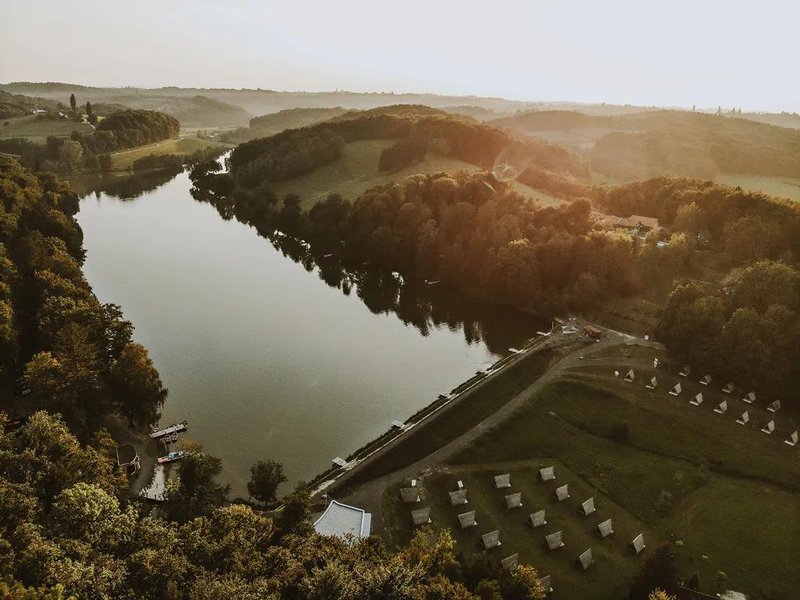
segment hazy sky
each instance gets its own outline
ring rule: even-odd
[[[52,0],[2,1],[0,24],[0,81],[65,81],[91,85],[254,87],[288,90],[406,91],[485,95],[531,100],[562,100],[692,106],[739,106],[747,109],[800,110],[800,1],[791,0],[489,0],[485,2],[438,0],[363,1],[357,0],[217,0],[107,0],[103,2]]]

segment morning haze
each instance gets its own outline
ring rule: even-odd
[[[640,1],[354,2],[49,2],[3,3],[0,19],[0,596],[12,600],[703,600],[794,600],[800,587],[800,87],[796,69],[798,8],[792,2]]]
[[[161,86],[259,88],[282,90],[327,90],[428,92],[443,94],[499,96],[522,100],[564,100],[662,106],[735,106],[753,110],[800,110],[800,81],[785,69],[800,52],[795,26],[800,20],[800,5],[786,0],[767,0],[753,5],[715,0],[704,1],[642,2],[634,0],[586,1],[529,0],[489,2],[429,2],[414,0],[398,5],[361,1],[325,2],[194,1],[113,3],[98,11],[89,4],[36,0],[23,3],[5,3],[0,28],[0,74],[5,81],[66,81],[88,85],[157,87]]]

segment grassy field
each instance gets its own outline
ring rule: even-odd
[[[45,144],[47,136],[69,137],[74,130],[84,134],[92,133],[93,128],[86,123],[78,123],[68,120],[60,120],[43,119],[32,115],[3,120],[0,126],[0,139],[17,138],[26,138],[33,142]]]
[[[551,575],[559,598],[581,599],[622,598],[627,590],[627,583],[637,570],[643,558],[635,556],[626,546],[638,533],[644,533],[646,541],[652,547],[657,537],[637,519],[581,479],[560,461],[545,458],[518,462],[471,466],[453,466],[424,478],[420,482],[423,500],[419,505],[431,508],[432,527],[450,529],[457,543],[457,551],[466,554],[482,550],[481,535],[498,528],[502,546],[488,552],[498,559],[517,553],[521,562],[535,565],[541,575]],[[418,506],[401,503],[396,486],[387,493],[384,503],[391,517],[387,527],[394,539],[404,544],[412,534],[410,511]],[[452,507],[447,492],[455,489],[458,479],[463,482],[468,492],[469,505]],[[559,531],[563,532],[564,548],[548,552],[544,545],[544,535]],[[577,556],[588,548],[592,549],[595,565],[586,572],[581,572],[575,564]],[[615,533],[603,540],[595,534],[594,528],[600,521],[612,518]],[[457,514],[475,509],[477,526],[464,530],[458,525]],[[512,488],[506,490],[495,490],[492,484],[492,475],[510,472]],[[529,514],[539,509],[545,509],[547,524],[535,529],[526,523]],[[539,467],[555,465],[556,481],[540,482],[535,478]],[[521,491],[523,507],[508,511],[504,501],[504,495]],[[588,517],[578,514],[580,503],[591,496],[595,499],[596,512]],[[552,496],[554,488],[565,483],[569,485],[570,499],[557,503]]]
[[[453,458],[446,469],[457,473],[474,472],[502,462],[529,463],[532,469],[543,461],[532,457],[554,457],[571,475],[558,481],[592,492],[620,510],[618,524],[629,532],[647,522],[651,542],[658,538],[683,541],[678,550],[678,565],[687,579],[698,570],[703,587],[710,592],[716,592],[716,571],[725,571],[730,587],[763,596],[787,599],[800,583],[796,565],[800,558],[797,530],[800,525],[800,497],[797,492],[800,475],[797,450],[783,444],[785,430],[792,426],[788,417],[777,418],[782,431],[769,437],[756,429],[734,424],[740,410],[738,399],[727,397],[731,407],[725,416],[712,413],[720,392],[704,388],[706,400],[700,408],[687,405],[696,384],[684,381],[684,394],[677,399],[666,394],[669,376],[662,372],[660,389],[652,393],[642,386],[649,377],[643,371],[634,385],[615,379],[607,367],[586,367],[567,375],[530,401],[507,422],[478,439],[471,447]],[[598,585],[603,593],[568,597],[618,597],[618,578],[626,572],[610,558]],[[608,436],[612,423],[627,422],[630,432],[627,442],[614,442]],[[556,570],[536,554],[536,549],[524,543],[519,551],[543,571]],[[488,506],[484,522],[495,522],[504,517],[504,508]],[[500,530],[517,543],[516,524],[508,523]],[[459,539],[461,551],[475,550],[471,540]],[[570,577],[563,584],[580,586],[584,575]]]
[[[774,177],[734,174],[723,174],[714,179],[715,182],[733,186],[737,186],[747,191],[759,191],[771,196],[786,198],[800,203],[800,179],[795,179],[784,177]]]
[[[383,173],[378,170],[378,160],[382,150],[393,144],[396,140],[366,140],[347,144],[340,159],[321,167],[302,177],[273,184],[273,190],[280,198],[291,192],[301,196],[303,209],[308,209],[331,193],[337,193],[350,200],[354,200],[365,191],[374,186],[400,180],[410,175],[433,173],[439,171],[453,172],[458,170],[475,171],[480,170],[476,166],[459,160],[443,156],[429,154],[424,161],[392,173]],[[518,192],[528,197],[534,198],[546,205],[558,205],[561,201],[517,182],[515,186]]]
[[[154,154],[159,155],[168,154],[187,155],[199,150],[209,147],[228,146],[217,142],[201,139],[194,137],[187,137],[167,140],[153,144],[139,147],[129,150],[119,152],[112,154],[114,170],[127,170],[131,169],[135,160]]]

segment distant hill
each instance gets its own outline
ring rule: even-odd
[[[132,95],[142,99],[150,97],[189,98],[199,95],[242,108],[252,115],[263,115],[293,108],[317,108],[340,107],[347,109],[366,110],[381,106],[404,104],[424,105],[464,114],[464,107],[483,109],[496,112],[496,116],[534,109],[545,110],[578,110],[587,114],[614,115],[645,111],[647,107],[624,105],[598,104],[583,104],[571,102],[534,102],[510,100],[496,97],[456,96],[429,94],[400,94],[389,92],[362,93],[345,91],[311,92],[291,92],[260,89],[192,88],[165,87],[148,89],[131,87],[109,88],[89,87],[64,83],[15,82],[6,84],[0,84],[0,88],[9,92],[42,96],[66,102],[70,93],[85,97],[93,102],[120,102],[136,108],[149,108],[143,105],[126,103],[118,98]],[[465,113],[482,121],[483,115]],[[245,125],[246,119],[233,125]],[[173,114],[184,124],[185,119]],[[212,126],[202,122],[199,126]]]
[[[222,140],[229,143],[242,143],[256,138],[274,135],[284,130],[305,127],[327,120],[345,113],[346,109],[339,107],[333,108],[296,108],[283,110],[250,119],[248,127],[243,127],[227,132],[222,136]]]
[[[570,111],[533,111],[496,120],[491,123],[531,135],[535,135],[585,152],[594,171],[618,180],[626,180],[663,175],[675,175],[712,178],[724,173],[793,177],[800,177],[800,132],[743,118],[684,111],[653,111],[614,116],[589,115]]]
[[[28,96],[20,94],[12,94],[4,91],[0,91],[0,118],[4,119],[30,115],[36,110],[41,110],[54,111],[59,109],[59,103],[48,99]]]
[[[363,111],[349,111],[321,123],[300,129],[287,130],[272,137],[256,139],[239,145],[230,156],[231,174],[238,187],[251,188],[297,178],[338,160],[342,155],[345,145],[365,140],[413,140],[424,145],[422,160],[426,157],[436,155],[490,170],[500,158],[513,149],[514,161],[518,167],[517,180],[558,198],[587,194],[588,170],[580,159],[562,147],[479,122],[471,118],[449,114],[441,110],[419,105],[396,105]]]
[[[457,106],[446,106],[441,109],[452,114],[458,114],[470,117],[480,121],[487,121],[499,118],[503,116],[502,112],[481,106],[463,105]]]
[[[152,95],[130,94],[110,98],[109,101],[126,105],[132,108],[150,110],[162,112],[174,117],[185,127],[228,127],[240,125],[247,122],[251,115],[243,108],[215,99],[200,95],[188,97],[175,97],[163,95]]]

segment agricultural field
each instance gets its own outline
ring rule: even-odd
[[[762,192],[768,195],[781,198],[786,198],[800,203],[800,178],[775,177],[733,174],[724,174],[716,177],[713,181],[720,183],[736,187],[740,187],[744,190],[749,191]]]
[[[131,169],[135,160],[151,155],[157,155],[172,154],[184,156],[209,147],[228,147],[227,144],[194,137],[180,137],[115,153],[112,156],[114,170],[127,170]]]
[[[455,159],[430,153],[423,161],[395,172],[383,173],[378,170],[378,160],[382,151],[397,140],[366,140],[349,143],[345,146],[342,157],[331,163],[318,168],[303,176],[291,180],[274,183],[271,188],[281,198],[289,193],[298,194],[302,200],[302,208],[308,209],[331,194],[336,193],[349,200],[354,200],[368,189],[378,185],[396,181],[411,175],[433,173],[439,171],[455,172],[459,170],[474,171],[480,170],[477,166]],[[560,200],[516,182],[515,187],[518,192],[525,196],[535,199],[545,205],[560,205]]]
[[[739,400],[748,390],[722,393],[723,381],[702,387],[698,381],[702,373],[680,378],[677,365],[668,365],[660,351],[634,346],[616,346],[591,353],[533,396],[507,420],[428,473],[420,474],[425,506],[430,506],[433,526],[452,529],[460,552],[467,554],[479,550],[480,534],[499,528],[503,547],[491,552],[501,558],[519,551],[521,561],[533,564],[545,575],[553,575],[553,585],[567,597],[594,598],[621,597],[640,560],[628,553],[624,545],[641,530],[650,549],[665,539],[674,543],[679,573],[687,580],[697,572],[704,592],[715,593],[724,587],[745,591],[758,597],[789,598],[800,583],[796,565],[800,559],[796,535],[800,522],[800,463],[797,449],[782,443],[797,426],[797,415],[765,411],[770,399],[760,398],[751,406]],[[395,543],[403,543],[411,533],[410,505],[400,505],[396,485],[385,492],[382,511],[386,535]],[[446,491],[454,489],[459,478],[469,490],[470,510],[477,510],[478,528],[461,532],[455,517],[466,510],[448,506]],[[513,491],[522,491],[524,508],[506,511],[502,493],[491,488],[491,475],[510,471]],[[549,526],[541,534],[523,523],[528,514],[541,507],[547,509]],[[542,546],[543,534],[562,528],[567,548],[550,553]],[[591,526],[610,516],[617,532],[607,541],[592,537]],[[597,563],[587,574],[575,569],[574,558],[591,545]],[[597,505],[597,519],[577,515],[579,502],[593,495]],[[548,498],[556,484],[569,483],[571,498],[560,505]],[[541,466],[556,465],[556,482],[538,483],[534,475]],[[770,436],[759,430],[768,419],[776,420],[776,431]],[[736,418],[747,409],[752,421],[746,426],[736,424]],[[684,391],[677,398],[667,393],[680,380]],[[695,408],[688,401],[701,391],[705,401]],[[729,411],[719,415],[712,410],[725,399]],[[643,387],[654,376],[658,379],[655,391]],[[634,382],[623,380],[629,368],[634,368]],[[658,356],[662,365],[654,369],[652,359]]]
[[[31,116],[18,117],[3,120],[0,126],[0,139],[19,138],[26,138],[33,142],[44,144],[48,136],[69,137],[74,130],[84,134],[92,133],[93,129],[88,123],[79,123],[64,119],[49,119],[31,115]]]

